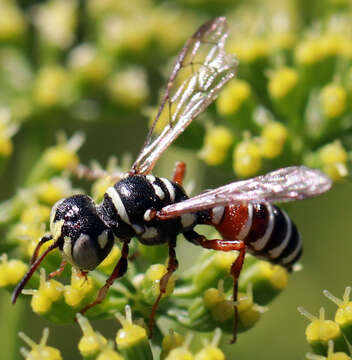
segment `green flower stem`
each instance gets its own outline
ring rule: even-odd
[[[19,350],[18,352],[20,341],[18,335],[18,333],[22,326],[22,321],[25,308],[26,302],[22,301],[18,301],[15,308],[11,303],[10,298],[10,294],[6,292],[2,292],[0,299],[0,309],[1,317],[0,328],[0,332],[2,339],[1,353],[1,357],[5,359],[14,359],[12,360],[22,359],[19,355]]]

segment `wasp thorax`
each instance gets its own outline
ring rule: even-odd
[[[114,236],[102,219],[93,200],[88,195],[76,195],[57,202],[52,209],[50,223],[51,231],[53,238],[62,242],[60,248],[66,260],[76,267],[82,270],[94,270],[108,254],[113,246]]]

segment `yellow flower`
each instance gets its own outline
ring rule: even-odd
[[[218,165],[222,163],[226,159],[227,152],[233,141],[233,137],[230,131],[226,127],[222,126],[216,126],[212,127],[208,127],[206,134],[204,138],[204,144],[202,148],[199,152],[199,157],[204,160],[207,164],[212,165]]]
[[[340,116],[345,112],[347,105],[347,93],[345,89],[341,85],[332,83],[325,86],[322,90],[320,96],[324,115],[329,118],[334,118]]]
[[[143,69],[135,67],[136,68],[130,68],[124,71],[121,71],[112,76],[107,83],[108,91],[111,97],[116,101],[124,106],[133,108],[141,106],[146,100],[149,95],[149,89],[147,83],[146,75]]]
[[[46,66],[41,68],[39,72],[35,81],[34,90],[34,98],[38,105],[45,107],[49,107],[58,105],[63,104],[68,100],[70,96],[69,75],[66,69],[59,65],[52,65],[50,66]]]
[[[251,37],[239,40],[238,40],[229,44],[229,48],[231,52],[235,53],[238,57],[240,61],[251,63],[260,58],[266,57],[269,53],[270,49],[270,45],[266,39],[257,37]]]
[[[104,348],[106,346],[107,342],[106,338],[99,333],[94,330],[88,320],[88,319],[79,313],[77,313],[76,317],[79,324],[83,333],[83,335],[80,340],[78,346],[79,351],[83,357],[94,357],[98,355]]]
[[[241,177],[248,177],[253,175],[257,173],[260,169],[262,165],[260,148],[258,144],[252,140],[245,140],[237,145],[234,150],[233,155],[233,168],[237,175]]]
[[[221,115],[228,115],[236,113],[244,102],[251,96],[251,90],[250,85],[245,80],[235,79],[229,83],[226,87],[220,94],[216,102],[217,111]]]
[[[42,37],[45,41],[53,46],[63,49],[65,49],[71,45],[75,38],[75,30],[77,22],[77,13],[78,1],[74,0],[50,0],[36,7],[33,13],[33,19],[36,26]]]
[[[268,85],[268,89],[270,94],[274,99],[278,99],[282,98],[286,96],[297,86],[298,80],[298,73],[295,69],[286,67],[282,67],[272,72]]]
[[[0,258],[0,287],[4,287],[10,285],[15,285],[19,282],[26,272],[29,266],[20,260],[13,259],[9,260],[8,259],[6,254],[2,254]]]
[[[48,339],[49,333],[49,329],[45,328],[43,331],[42,337],[38,345],[26,335],[22,332],[19,333],[19,337],[28,345],[33,349],[29,351],[29,350],[25,348],[20,349],[21,354],[25,357],[26,360],[62,360],[61,352],[57,349],[46,345]]]

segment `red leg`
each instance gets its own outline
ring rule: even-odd
[[[184,162],[176,162],[173,177],[173,181],[182,186],[183,184],[183,180],[185,175],[186,165]]]
[[[159,294],[156,300],[153,305],[149,323],[149,338],[152,338],[153,334],[153,328],[154,328],[156,312],[160,301],[163,295],[166,291],[168,282],[173,273],[175,272],[178,266],[178,261],[176,257],[175,246],[176,248],[176,241],[174,240],[168,242],[169,250],[169,257],[167,271],[160,280],[159,287]]]
[[[222,251],[231,251],[235,250],[237,251],[241,251],[245,249],[245,245],[243,241],[239,240],[230,240],[216,239],[208,240],[203,236],[198,234],[198,238],[194,239],[192,239],[192,242],[203,247],[204,248]]]
[[[244,263],[245,253],[245,246],[241,251],[240,249],[238,256],[233,264],[232,264],[230,272],[234,280],[233,295],[233,299],[235,303],[237,303],[238,297],[238,279]],[[237,305],[235,305],[234,310],[235,312],[233,328],[233,338],[230,343],[235,343],[236,341],[237,336],[238,320],[238,310]]]
[[[66,260],[62,260],[62,261],[59,267],[56,271],[50,273],[49,275],[49,279],[51,279],[57,276],[61,275],[64,270],[65,266],[67,265],[67,261]]]
[[[207,240],[204,236],[197,234],[194,230],[184,233],[185,238],[195,244],[201,246],[204,248],[223,251],[232,251],[234,250],[239,251],[239,255],[231,266],[230,273],[233,278],[234,282],[233,289],[233,298],[234,302],[237,302],[238,286],[238,279],[243,266],[246,248],[244,242],[239,240],[227,240],[219,239]],[[237,335],[238,319],[238,312],[237,305],[234,305],[234,314],[233,337],[231,343],[235,343]]]
[[[123,276],[127,270],[128,258],[129,246],[128,248],[129,240],[124,242],[121,253],[121,257],[115,267],[113,271],[109,277],[106,281],[105,285],[99,290],[96,300],[84,307],[79,313],[84,314],[88,310],[93,307],[101,303],[105,298],[110,287],[113,283],[115,279]]]

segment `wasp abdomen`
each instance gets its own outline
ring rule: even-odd
[[[302,252],[302,244],[300,236],[295,225],[284,211],[273,205],[269,204],[256,203],[252,204],[231,205],[226,207],[216,207],[211,211],[210,218],[211,225],[214,225],[224,239],[229,240],[240,240],[244,242],[249,252],[256,256],[261,257],[271,262],[290,268],[299,258]]]

